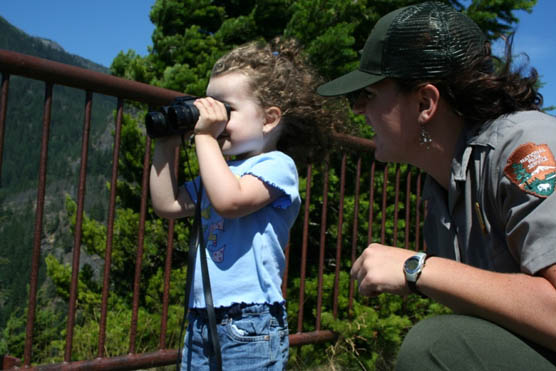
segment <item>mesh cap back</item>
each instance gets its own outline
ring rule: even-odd
[[[389,27],[385,41],[382,68],[382,73],[387,76],[408,79],[417,79],[444,76],[466,65],[479,54],[484,54],[486,39],[479,27],[471,19],[446,4],[435,2],[429,2],[404,8]]]
[[[426,2],[398,9],[382,17],[376,24],[366,42],[362,53],[359,69],[320,86],[316,91],[323,96],[343,95],[363,88],[388,77],[404,79],[423,79],[441,77],[465,67],[473,58],[486,53],[486,37],[477,25],[469,18],[448,5],[438,2]]]

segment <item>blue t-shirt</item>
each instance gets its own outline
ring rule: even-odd
[[[201,209],[202,221],[214,307],[227,307],[235,303],[258,304],[284,302],[281,290],[282,279],[285,266],[285,257],[284,250],[289,237],[289,232],[298,214],[301,202],[298,189],[298,174],[294,161],[283,152],[273,151],[239,161],[233,161],[228,164],[232,172],[238,177],[249,174],[256,177],[265,183],[281,191],[282,195],[269,205],[251,214],[238,218],[230,219],[221,217],[211,206],[208,197],[203,189]],[[200,251],[197,256],[193,286],[190,301],[190,307],[205,308],[200,261]],[[196,187],[199,187],[200,177],[194,181],[186,182],[185,186],[192,200],[197,201]]]

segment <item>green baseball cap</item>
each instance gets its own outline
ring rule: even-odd
[[[485,54],[487,39],[476,23],[464,14],[445,4],[438,2],[424,2],[395,10],[380,18],[372,30],[362,51],[359,68],[336,79],[317,87],[317,93],[323,96],[336,96],[351,93],[390,77],[402,79],[422,79],[443,77],[464,66],[477,56]]]

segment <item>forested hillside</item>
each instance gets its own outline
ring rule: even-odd
[[[38,180],[39,158],[42,136],[42,119],[44,104],[45,85],[41,82],[17,76],[10,76],[10,81],[3,153],[2,176],[0,183],[0,332],[12,312],[26,303],[26,290],[29,280],[34,221],[33,203],[36,199],[36,187]],[[64,236],[63,230],[69,230],[69,223],[63,220],[59,214],[64,205],[65,194],[75,195],[78,182],[79,161],[81,150],[81,136],[84,118],[85,92],[74,89],[55,85],[53,91],[51,126],[48,156],[46,201],[48,205],[45,217],[45,237],[42,248],[46,251],[59,251],[58,255],[63,255],[72,245],[71,235]],[[115,98],[95,95],[93,99],[93,110],[88,168],[89,172],[87,188],[93,194],[105,194],[107,174],[111,171],[104,165],[112,160],[110,131],[113,126],[112,112],[115,107]],[[67,53],[55,42],[27,35],[0,17],[0,48],[107,73],[109,69],[78,56]],[[105,218],[106,197],[87,200],[87,210],[101,220]],[[57,234],[56,245],[52,242]]]

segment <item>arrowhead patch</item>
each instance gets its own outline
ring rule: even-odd
[[[527,143],[518,147],[510,156],[505,167],[504,172],[507,177],[522,190],[531,194],[544,198],[548,197],[554,192],[554,188],[556,184],[556,161],[548,145],[542,144]]]

